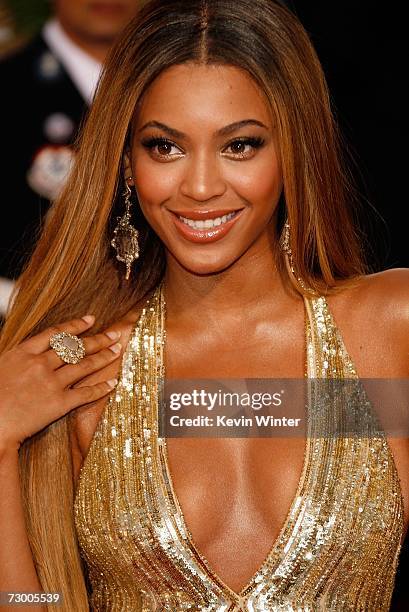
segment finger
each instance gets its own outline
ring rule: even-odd
[[[87,337],[83,337],[82,340],[84,344],[86,355],[90,355],[95,353],[116,343],[116,342],[121,336],[121,331],[106,331],[108,332],[101,333],[94,336]],[[44,355],[45,358],[50,368],[55,369],[66,365],[65,363],[53,349],[49,349]]]
[[[90,386],[85,386],[67,390],[67,402],[70,410],[88,403],[94,402],[108,394],[117,385],[118,379],[111,379],[110,380]]]
[[[36,335],[21,343],[20,347],[32,354],[40,354],[50,348],[49,342],[52,335],[64,331],[76,335],[83,333],[93,325],[95,318],[93,315],[87,315],[82,318],[73,320],[50,327]]]
[[[63,387],[68,387],[95,372],[102,369],[120,356],[121,348],[121,344],[117,343],[107,348],[102,350],[81,360],[78,364],[72,365],[67,365],[57,370],[57,374],[59,381]]]

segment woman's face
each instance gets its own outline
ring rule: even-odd
[[[282,178],[271,112],[264,95],[247,73],[235,67],[189,63],[171,67],[159,75],[145,94],[138,107],[134,122],[131,152],[131,170],[141,208],[148,222],[164,243],[169,258],[173,258],[186,269],[196,274],[208,274],[224,270],[250,250],[261,248],[269,234],[268,227],[282,191]]]

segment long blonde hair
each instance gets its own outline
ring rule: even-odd
[[[74,167],[64,191],[52,207],[35,250],[17,284],[16,293],[0,339],[0,351],[4,351],[48,326],[90,312],[96,315],[95,332],[126,313],[158,283],[165,271],[165,255],[163,246],[144,218],[136,201],[134,223],[140,231],[141,255],[127,284],[123,279],[123,270],[115,259],[110,243],[113,225],[121,211],[122,159],[136,105],[154,79],[166,68],[189,61],[233,65],[247,71],[267,96],[277,123],[284,184],[279,234],[285,215],[291,224],[293,260],[298,274],[314,291],[333,291],[339,283],[349,282],[366,271],[356,230],[351,220],[351,205],[340,158],[337,132],[331,112],[328,92],[320,64],[304,29],[292,14],[277,2],[262,0],[154,0],[145,4],[110,53],[96,97],[82,132]],[[73,503],[74,493],[69,438],[70,419],[68,414],[24,442],[20,450],[20,471],[28,534],[39,578],[45,591],[62,591],[64,612],[88,610],[86,585],[73,522]]]

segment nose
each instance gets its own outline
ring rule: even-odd
[[[226,183],[223,177],[219,163],[215,156],[209,153],[204,152],[196,156],[192,156],[188,163],[180,185],[180,193],[184,196],[199,202],[204,202],[216,197],[222,196],[226,190]]]

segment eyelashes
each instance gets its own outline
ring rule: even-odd
[[[171,155],[169,149],[176,148],[181,153],[180,149],[171,141],[163,137],[154,137],[146,140],[142,140],[142,145],[150,152],[160,156],[168,157]],[[154,151],[155,147],[159,150]],[[160,148],[163,151],[159,151]]]
[[[227,146],[228,148],[237,147],[243,147],[248,146],[255,150],[256,150],[262,147],[264,143],[264,139],[260,137],[249,137],[245,138],[238,138],[230,142]],[[235,150],[232,154],[244,154],[244,152],[239,150]]]
[[[222,152],[228,157],[235,159],[246,159],[252,157],[255,153],[259,149],[264,145],[264,139],[260,137],[241,137],[231,141],[223,148]],[[162,137],[153,137],[141,141],[142,146],[153,156],[160,159],[169,160],[181,157],[183,153],[179,147],[169,139]],[[177,153],[172,153],[172,149],[176,149]]]

